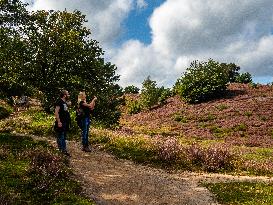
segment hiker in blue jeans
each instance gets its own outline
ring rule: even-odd
[[[82,133],[81,132],[82,142],[82,150],[86,152],[90,152],[91,151],[89,147],[89,142],[88,138],[90,125],[91,121],[90,120],[91,110],[93,110],[95,106],[95,102],[97,99],[96,95],[90,103],[87,103],[86,100],[86,96],[85,92],[80,92],[78,96],[78,98],[79,108],[82,110],[83,114],[81,121],[81,128],[80,126]]]
[[[66,145],[66,138],[67,132],[69,129],[69,128],[71,121],[70,115],[68,109],[67,100],[68,100],[70,95],[69,94],[67,90],[62,90],[60,93],[60,98],[55,105],[55,117],[56,119],[54,128],[57,133],[57,142],[59,150],[60,150],[64,155],[69,156],[71,155],[67,152]]]

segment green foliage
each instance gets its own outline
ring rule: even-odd
[[[174,118],[174,120],[178,122],[187,123],[189,120],[186,116],[178,114],[175,114],[173,118]]]
[[[150,109],[150,108],[158,103],[158,100],[160,95],[159,90],[157,87],[156,81],[152,81],[150,78],[150,76],[149,76],[143,81],[142,86],[140,97],[140,102],[144,109],[145,108]]]
[[[259,84],[258,83],[250,82],[249,85],[250,87],[255,89],[258,88]]]
[[[26,92],[28,89],[26,85],[22,79],[20,74],[22,71],[22,65],[26,64],[28,59],[27,52],[28,51],[26,42],[21,36],[25,35],[24,29],[29,16],[24,4],[17,0],[13,1],[5,0],[1,0],[0,3],[0,60],[0,85],[1,89],[0,91],[0,95],[4,96],[19,95]]]
[[[229,107],[225,104],[220,104],[215,107],[220,111],[222,111],[228,108]]]
[[[129,114],[136,114],[140,112],[142,108],[141,105],[138,100],[131,100],[126,103],[127,111]]]
[[[58,97],[60,89],[65,89],[70,92],[72,103],[76,104],[79,91],[85,90],[89,97],[96,95],[99,99],[94,114],[97,120],[103,122],[107,126],[117,123],[119,119],[120,113],[118,108],[121,102],[118,98],[122,95],[121,88],[115,83],[119,80],[119,76],[115,74],[116,70],[116,66],[104,60],[103,55],[104,54],[97,41],[90,38],[91,31],[83,26],[86,21],[85,17],[79,10],[72,13],[65,11],[37,11],[30,14],[26,11],[25,5],[17,1],[1,1],[1,7],[5,11],[0,13],[5,15],[1,22],[0,38],[1,43],[0,54],[1,59],[0,66],[0,74],[1,72],[0,84],[4,91],[4,95],[17,95],[26,94],[30,91],[40,98],[43,107],[48,113],[53,110],[55,101]],[[16,22],[21,29],[12,31],[12,26],[7,26],[11,20],[15,20],[11,16],[22,17],[23,22]],[[12,10],[13,15],[9,16]]]
[[[134,94],[138,94],[140,89],[137,87],[133,85],[131,85],[124,88],[124,93],[127,94],[131,94],[129,93]]]
[[[143,81],[140,97],[140,103],[142,107],[146,109],[150,109],[154,106],[158,104],[158,103],[163,104],[165,103],[167,99],[173,95],[170,89],[169,88],[165,89],[163,86],[159,88],[160,87],[157,87],[156,81],[152,81],[150,78],[150,76],[149,76]]]
[[[237,77],[241,74],[239,74],[240,67],[233,63],[228,64],[226,63],[221,63],[220,65],[223,70],[227,72],[228,76],[228,81],[231,83],[236,82]]]
[[[164,104],[168,98],[172,97],[173,95],[173,93],[170,88],[166,88],[166,89],[163,87],[161,87],[159,91],[160,95],[159,100],[158,98],[158,102],[161,104]]]
[[[83,196],[80,184],[72,179],[72,173],[68,166],[68,160],[53,151],[53,148],[43,141],[34,142],[30,137],[19,136],[1,133],[0,138],[0,203],[3,204],[66,204],[93,204],[91,201]]]
[[[252,81],[252,77],[250,73],[248,72],[244,72],[246,73],[242,73],[237,76],[236,77],[235,82],[239,83],[243,83],[245,84],[254,82]]]
[[[215,194],[219,202],[223,204],[242,205],[249,205],[253,204],[258,205],[268,205],[273,204],[273,185],[272,183],[266,184],[268,183],[264,183],[242,182],[231,182],[229,183],[215,183],[207,184],[209,183],[204,184],[207,188]]]
[[[110,83],[107,85],[102,85],[101,90],[101,92],[97,95],[98,99],[96,102],[96,104],[95,108],[91,114],[96,122],[96,124],[102,127],[113,127],[117,125],[119,121],[121,115],[121,111],[119,109],[120,105],[124,103],[124,99],[120,97],[122,96],[122,90],[120,86],[116,84],[112,84]]]
[[[227,88],[227,84],[230,79],[229,72],[219,63],[211,59],[207,62],[201,62],[195,61],[191,63],[190,67],[186,70],[185,74],[181,78],[177,80],[174,89],[184,100],[190,103],[196,103],[208,100],[217,96],[221,96]]]

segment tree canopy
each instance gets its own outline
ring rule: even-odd
[[[43,10],[30,13],[26,11],[26,5],[17,0],[12,1],[1,1],[1,43],[0,52],[1,62],[0,66],[1,72],[1,87],[12,82],[17,85],[24,86],[37,93],[45,110],[49,112],[54,105],[60,89],[65,89],[70,90],[72,103],[76,103],[77,96],[78,92],[84,90],[90,98],[95,95],[98,97],[98,104],[94,114],[98,119],[101,118],[107,124],[112,124],[118,121],[119,113],[117,108],[119,104],[118,98],[121,94],[120,87],[116,84],[120,77],[116,73],[116,66],[110,63],[105,61],[103,57],[104,53],[98,42],[91,38],[91,31],[83,25],[86,21],[85,16],[79,11],[70,12],[66,11],[45,11]],[[22,17],[20,21],[16,22],[19,16]],[[13,93],[5,93],[10,95]]]

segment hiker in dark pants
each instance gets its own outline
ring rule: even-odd
[[[82,150],[86,152],[90,152],[91,151],[89,147],[89,142],[88,138],[90,125],[90,118],[91,110],[93,110],[95,106],[95,102],[97,99],[95,96],[92,101],[88,104],[86,101],[86,96],[85,92],[80,92],[78,96],[78,98],[79,108],[82,110],[83,114],[81,121],[81,126],[80,126],[82,133],[81,132],[82,142],[82,146],[83,146]]]
[[[66,146],[66,140],[67,132],[69,129],[69,128],[71,121],[70,115],[68,109],[67,100],[68,100],[70,95],[69,94],[67,90],[62,90],[60,93],[60,98],[57,102],[55,106],[55,119],[56,117],[55,126],[55,130],[57,133],[57,141],[58,147],[61,152],[67,156],[71,156],[70,155],[67,151]]]

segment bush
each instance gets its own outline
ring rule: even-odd
[[[221,66],[221,64],[211,59],[207,62],[200,62],[196,61],[192,62],[190,66],[186,71],[183,76],[179,79],[177,81],[174,88],[175,92],[181,96],[184,100],[190,103],[196,103],[208,100],[217,96],[221,96],[226,89],[227,89],[227,85],[229,81],[230,76],[229,70],[225,66]]]
[[[157,143],[158,149],[158,153],[159,159],[163,160],[161,161],[167,161],[165,162],[172,163],[178,161],[182,153],[182,148],[177,139],[175,138],[170,138],[165,141],[161,141]]]
[[[224,63],[221,63],[221,67],[226,71],[228,75],[228,79],[230,83],[236,82],[236,78],[240,75],[239,74],[240,67],[233,63],[228,64]]]
[[[126,94],[138,94],[140,89],[137,87],[133,85],[132,85],[125,87],[124,92]]]
[[[156,81],[152,81],[150,78],[150,76],[148,76],[147,79],[144,80],[142,84],[142,88],[140,96],[140,102],[144,109],[145,108],[150,109],[150,108],[158,103],[159,95],[160,97],[159,88],[157,88]]]
[[[140,105],[139,101],[135,100],[131,100],[127,102],[127,112],[130,114],[136,114],[140,112],[142,108],[141,107],[141,103]]]
[[[242,73],[237,76],[235,80],[235,82],[240,83],[245,83],[243,84],[252,83],[252,77],[250,73],[248,72],[244,72],[246,73]]]
[[[229,170],[233,169],[233,164],[234,156],[230,151],[228,147],[214,146],[213,148],[212,146],[208,148],[207,149],[203,157],[204,165],[205,170],[214,172],[221,169]]]
[[[160,96],[158,100],[160,104],[164,104],[169,97],[173,96],[173,94],[170,88],[166,88],[166,89],[163,87],[161,87],[160,90]]]
[[[144,80],[142,84],[142,88],[140,96],[140,103],[143,108],[150,109],[155,105],[159,104],[157,103],[164,104],[167,99],[173,95],[172,91],[168,88],[165,89],[163,86],[159,88],[160,87],[157,87],[156,81],[152,81],[150,78],[150,76],[148,76],[147,79]]]

